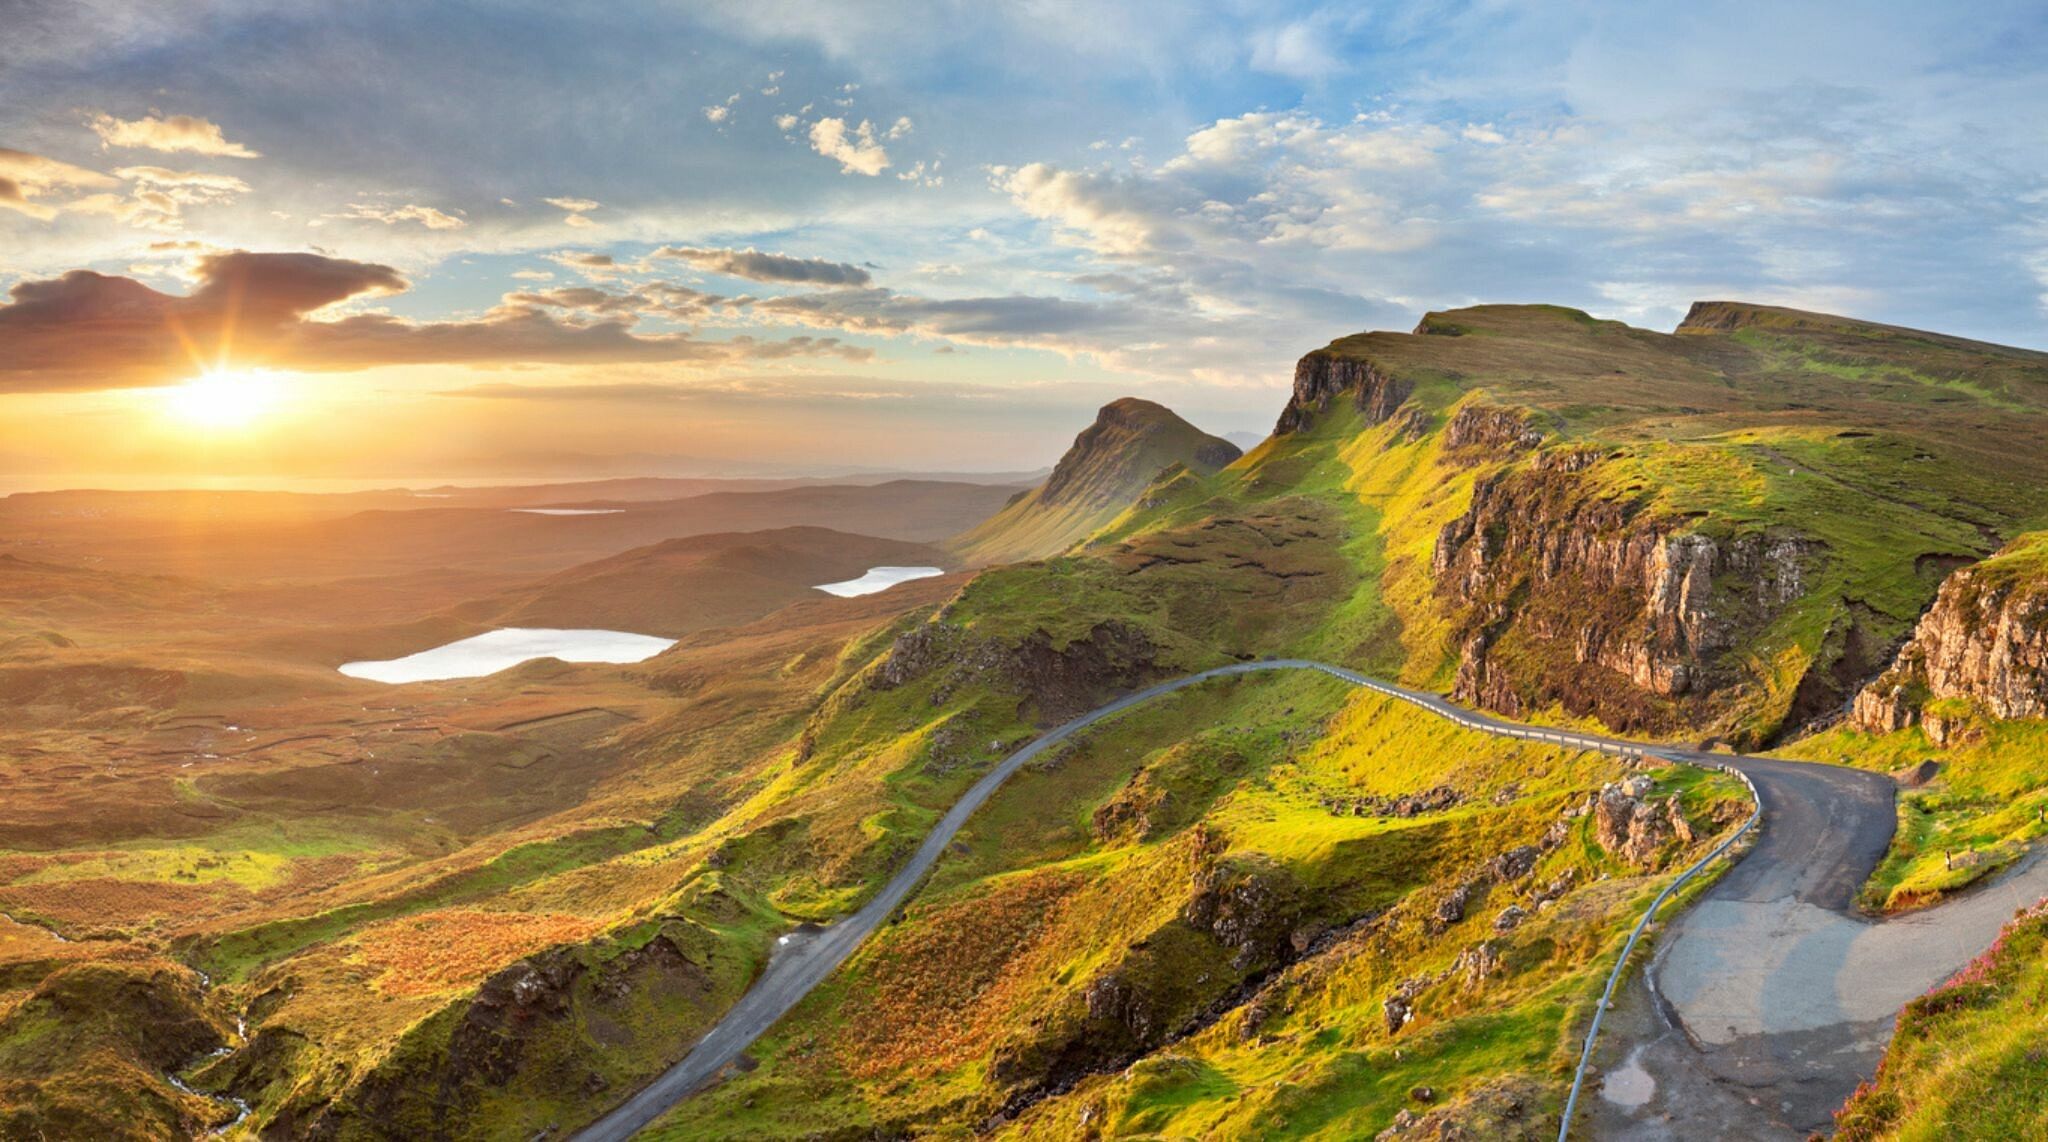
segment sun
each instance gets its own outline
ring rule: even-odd
[[[165,409],[170,416],[191,426],[209,429],[236,429],[245,427],[260,419],[276,405],[280,394],[278,377],[266,370],[212,370],[165,391]]]

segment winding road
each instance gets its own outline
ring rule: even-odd
[[[1086,727],[1165,694],[1214,679],[1277,670],[1313,670],[1418,707],[1474,731],[1567,747],[1739,770],[1758,791],[1765,827],[1750,853],[1673,924],[1649,970],[1634,977],[1600,1053],[1608,1072],[1592,1122],[1594,1136],[1636,1139],[1805,1137],[1804,1123],[1833,1109],[1874,1066],[1899,1007],[1961,966],[1990,943],[2018,900],[2048,895],[2048,860],[2033,859],[1989,889],[1909,917],[1876,924],[1853,913],[1853,897],[1891,841],[1894,783],[1885,775],[1841,767],[1699,751],[1500,720],[1456,705],[1443,698],[1311,659],[1273,659],[1225,666],[1153,685],[1087,713],[1028,743],[984,776],[943,816],[906,865],[856,914],[825,927],[807,926],[784,937],[759,980],[681,1061],[574,1137],[580,1142],[621,1142],[718,1075],[839,965],[909,897],[973,813],[1024,764]]]

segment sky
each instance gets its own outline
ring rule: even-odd
[[[1668,330],[1694,299],[1735,297],[2048,349],[2048,8],[1983,0],[1958,13],[1929,3],[1164,3],[1117,0],[553,2],[6,0],[0,67],[0,480],[364,479],[1022,469],[1050,463],[1103,402],[1129,394],[1160,400],[1211,432],[1265,433],[1301,353],[1360,329],[1410,329],[1424,312],[1484,302],[1548,302]]]

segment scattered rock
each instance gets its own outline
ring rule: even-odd
[[[1528,876],[1533,870],[1540,856],[1538,846],[1524,845],[1499,854],[1487,866],[1488,873],[1499,883],[1508,883]]]
[[[1892,776],[1900,785],[1911,788],[1917,788],[1926,785],[1937,776],[1941,768],[1940,763],[1928,757],[1917,764],[1895,772]]]
[[[1491,977],[1500,969],[1501,961],[1497,947],[1491,941],[1482,941],[1471,946],[1460,953],[1453,970],[1462,976],[1468,987],[1477,987]]]
[[[1623,782],[1609,784],[1600,791],[1594,806],[1596,839],[1603,848],[1632,864],[1647,867],[1656,864],[1665,846],[1674,838],[1689,844],[1694,839],[1694,832],[1674,796],[1657,803],[1645,799],[1654,785],[1647,776],[1638,775]]]
[[[1474,890],[1471,885],[1459,885],[1436,906],[1428,927],[1432,935],[1440,934],[1449,927],[1463,919]]]

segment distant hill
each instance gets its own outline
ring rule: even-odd
[[[1201,431],[1162,405],[1136,398],[1123,398],[1102,407],[1095,422],[1081,433],[1044,483],[1017,497],[999,512],[956,539],[951,545],[969,560],[980,563],[1009,562],[1045,557],[1061,552],[1115,519],[1153,482],[1175,467],[1206,475],[1223,468],[1243,454],[1236,444]]]
[[[422,501],[330,518],[259,518],[204,510],[194,493],[192,514],[108,522],[85,510],[67,507],[65,497],[34,497],[0,511],[0,526],[36,545],[50,559],[225,581],[307,581],[450,570],[466,573],[545,574],[661,541],[685,536],[803,526],[824,527],[912,542],[931,542],[956,534],[998,510],[1020,489],[1015,486],[903,479],[880,484],[807,486],[764,491],[722,491],[670,500],[557,500],[546,510],[578,513],[562,516],[506,507],[420,506]]]
[[[873,566],[941,566],[952,562],[944,553],[926,545],[806,526],[751,532],[689,536],[639,548],[563,571],[529,589],[501,598],[507,605],[495,620],[502,625],[616,629],[679,638],[697,631],[749,622],[795,602],[821,597],[817,585],[857,578]]]

